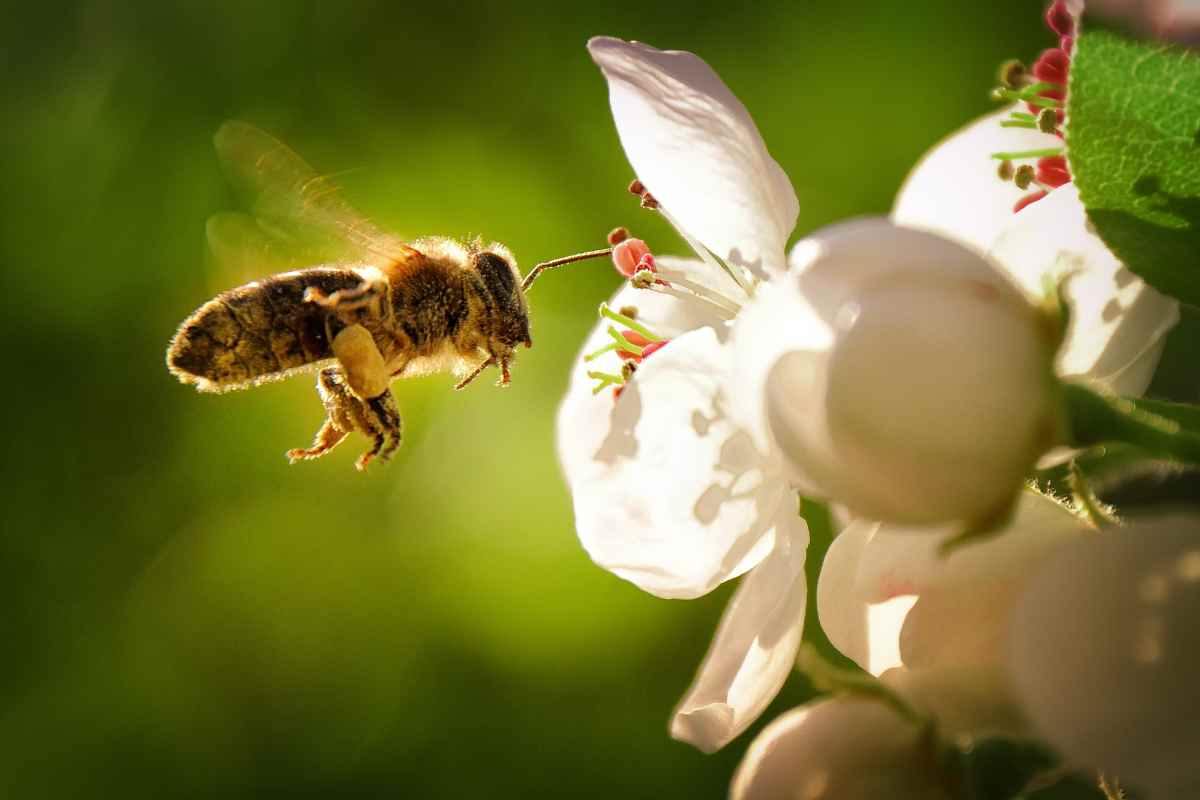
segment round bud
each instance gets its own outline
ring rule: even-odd
[[[1052,368],[1054,345],[1040,312],[985,259],[964,247],[931,234],[900,228],[886,221],[868,220],[828,228],[811,238],[809,263],[797,266],[801,292],[828,325],[828,340],[809,350],[794,349],[776,361],[767,378],[767,417],[772,432],[793,467],[795,480],[869,518],[905,524],[987,521],[1008,508],[1037,457],[1052,443],[1058,408]]]
[[[871,699],[839,697],[815,702],[793,710],[777,718],[754,740],[734,778],[730,795],[735,800],[789,800],[793,798],[827,798],[841,800],[873,800],[886,797],[895,800],[946,800],[950,797],[944,777],[937,771],[936,741],[916,723],[902,717],[881,702]]]

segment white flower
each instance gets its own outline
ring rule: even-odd
[[[1200,672],[1200,516],[1176,514],[1149,519],[1062,545],[1038,569],[1026,587],[1012,619],[1009,659],[1013,687],[1037,733],[1075,765],[1104,770],[1134,789],[1144,789],[1149,799],[1195,797],[1200,791],[1200,694],[1195,683]]]
[[[844,697],[814,702],[781,715],[762,731],[750,747],[733,780],[731,796],[734,800],[871,800],[936,800],[953,796],[939,780],[934,741],[921,727],[876,700]]]
[[[1177,302],[1153,289],[1122,265],[1090,228],[1075,186],[1068,183],[1014,215],[1012,208],[1022,191],[997,177],[992,152],[1037,150],[1062,143],[1056,137],[1031,130],[999,127],[1009,110],[982,117],[940,143],[921,160],[899,193],[892,216],[896,223],[944,235],[988,254],[1027,291],[1040,295],[1048,278],[1067,278],[1065,293],[1070,305],[1070,326],[1057,360],[1057,371],[1064,379],[1082,379],[1116,394],[1139,395],[1148,387],[1168,334],[1179,318]]]
[[[1054,501],[1033,492],[1025,492],[1011,526],[991,539],[959,548],[944,556],[938,552],[941,542],[954,530],[911,529],[856,520],[835,539],[827,554],[818,583],[818,613],[824,629],[836,648],[873,674],[879,676],[913,704],[936,718],[945,733],[1022,733],[1025,720],[1008,687],[1003,646],[1009,618],[1027,574],[1060,543],[1093,533],[1078,517]]]
[[[731,387],[737,367],[726,344],[728,326],[761,278],[785,269],[785,244],[797,217],[797,201],[786,176],[770,156],[747,111],[711,69],[697,56],[599,37],[588,47],[608,82],[614,121],[634,171],[702,260],[656,259],[657,275],[670,283],[639,290],[626,285],[612,300],[611,307],[636,306],[638,324],[671,341],[644,361],[615,401],[609,393],[593,395],[584,364],[575,371],[558,416],[559,455],[573,496],[577,529],[583,545],[598,564],[658,596],[683,599],[702,595],[727,580],[749,573],[731,600],[706,660],[671,721],[671,734],[706,750],[715,750],[736,736],[760,714],[792,671],[807,603],[803,565],[808,536],[775,452],[751,431]],[[585,342],[584,353],[595,352],[611,341],[605,320]]]

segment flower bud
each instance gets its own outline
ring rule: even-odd
[[[735,800],[784,800],[788,798],[811,798],[815,800],[872,800],[876,798],[936,800],[950,797],[936,768],[935,741],[913,721],[902,718],[891,708],[875,700],[842,697],[810,703],[778,717],[754,740],[734,778],[730,796]]]
[[[1200,704],[1196,683],[1200,662],[1200,517],[1175,513],[1123,528],[1112,529],[1062,545],[1032,576],[1012,617],[1009,646],[1009,665],[1015,692],[1039,735],[1073,763],[1118,776],[1124,785],[1145,791],[1148,798],[1195,797],[1200,789],[1200,727],[1196,722]]]
[[[985,259],[964,247],[931,234],[897,227],[884,220],[864,220],[828,228],[802,243],[793,254],[793,270],[799,270],[799,294],[825,324],[826,341],[813,337],[814,347],[787,352],[771,367],[766,386],[766,412],[771,431],[790,463],[795,481],[847,506],[856,515],[905,525],[989,521],[1009,507],[1034,461],[1051,444],[1058,416],[1052,362],[1056,344],[1040,311]]]

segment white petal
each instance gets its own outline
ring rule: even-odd
[[[919,725],[903,718],[883,703],[861,698],[840,697],[818,701],[787,712],[767,726],[754,741],[735,775],[731,791],[732,800],[787,800],[825,798],[840,800],[948,800],[949,796],[940,782],[937,770],[929,768],[929,741]]]
[[[775,450],[766,415],[766,385],[772,367],[784,354],[795,351],[824,353],[830,348],[833,336],[830,326],[790,281],[761,283],[754,298],[743,307],[733,324],[731,342],[733,348],[732,373],[730,384],[731,408],[739,422],[753,435],[758,446],[764,451]]]
[[[1074,515],[1058,503],[1029,491],[1022,496],[1013,526],[991,540],[962,547],[943,557],[938,550],[945,537],[955,532],[954,527],[910,528],[856,520],[832,542],[818,580],[818,610],[823,628],[837,649],[874,675],[899,665],[916,666],[978,663],[994,657],[1006,607],[1002,600],[1011,596],[1013,582],[1058,542],[1089,530]]]
[[[1055,136],[1028,129],[1000,127],[1000,122],[1008,116],[1013,107],[983,117],[951,135],[926,154],[906,179],[893,207],[892,218],[899,224],[940,234],[984,251],[990,247],[996,236],[1012,216],[1015,203],[1028,192],[1018,189],[1014,183],[1000,180],[997,174],[998,161],[990,157],[993,152],[1030,150],[1062,146],[1062,141]]]
[[[1013,695],[1005,672],[997,662],[981,665],[957,665],[912,669],[901,667],[887,671],[880,676],[882,681],[923,713],[936,719],[939,733],[947,738],[974,737],[985,735],[1019,736],[1028,734],[1028,724]]]
[[[606,331],[612,322],[602,317],[589,334],[572,366],[568,389],[558,413],[558,453],[568,484],[573,484],[582,466],[590,462],[605,440],[611,435],[613,406],[611,390],[592,395],[593,380],[586,375],[589,369],[615,373],[620,371],[620,359],[611,353],[590,362],[584,362],[581,356],[595,351],[612,341]],[[650,291],[633,288],[629,283],[623,283],[608,302],[610,308],[635,307],[639,320],[655,333],[666,338],[673,338],[695,328],[722,324],[721,320],[700,304],[683,302],[677,299]],[[705,265],[698,261],[663,257],[657,260],[691,276],[704,272]]]
[[[1167,334],[1179,319],[1178,303],[1144,283],[1117,260],[1090,227],[1074,184],[1067,184],[1008,220],[990,253],[1031,291],[1039,292],[1045,277],[1070,276],[1065,288],[1070,307],[1070,328],[1058,358],[1058,371],[1061,376],[1087,378],[1118,394],[1141,394],[1149,383]]]
[[[638,178],[686,232],[724,260],[750,268],[760,275],[782,268],[785,245],[798,215],[798,202],[787,176],[769,154],[748,111],[703,59],[684,51],[661,51],[644,44],[597,36],[587,43],[592,56],[608,81],[613,115],[623,147]]]
[[[994,536],[953,550],[945,556],[939,552],[945,537],[957,531],[951,526],[926,527],[882,526],[862,552],[858,578],[868,588],[870,602],[879,602],[901,594],[920,594],[933,588],[965,592],[983,582],[1008,579],[1019,575],[1061,541],[1088,532],[1087,526],[1068,509],[1050,498],[1032,491],[1024,491],[1018,503],[1016,514],[1010,525]]]
[[[1195,797],[1183,788],[1200,785],[1200,725],[1200,692],[1195,688],[1200,659],[1200,516],[1177,514],[1151,518],[1062,545],[1033,576],[1012,618],[1009,664],[1014,688],[1039,735],[1072,763],[1110,772],[1151,798]]]
[[[701,328],[681,335],[646,360],[615,404],[608,392],[587,402],[573,387],[560,410],[558,420],[559,450],[574,498],[577,529],[584,547],[598,564],[650,592],[663,597],[696,597],[757,564],[772,548],[776,513],[787,491],[784,482],[766,471],[749,435],[735,425],[724,411],[722,389],[727,373],[727,354],[712,328]]]
[[[746,576],[728,605],[713,642],[693,684],[677,709],[671,724],[671,735],[706,752],[716,751],[732,740],[757,718],[777,694],[793,668],[801,637],[806,605],[805,555],[808,542],[807,527],[792,508],[781,509],[773,552]]]
[[[844,655],[874,674],[878,674],[871,666],[870,657],[868,612],[873,599],[863,596],[860,590],[864,585],[858,578],[864,551],[878,527],[878,523],[855,519],[836,537],[828,549],[819,574],[817,592],[817,610],[822,628],[833,645]]]

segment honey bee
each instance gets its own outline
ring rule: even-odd
[[[325,456],[354,430],[372,439],[372,446],[355,461],[361,471],[374,459],[387,460],[402,443],[402,420],[389,386],[393,379],[449,370],[461,378],[454,388],[463,389],[491,365],[500,368],[499,386],[507,386],[517,347],[533,347],[525,293],[543,270],[609,254],[605,248],[538,264],[523,280],[513,253],[499,243],[463,242],[441,236],[407,242],[380,230],[343,200],[331,179],[319,175],[289,147],[253,125],[231,120],[220,127],[213,141],[234,185],[256,197],[254,225],[283,239],[288,234],[333,243],[340,257],[334,262],[269,276],[222,293],[200,307],[182,323],[167,351],[167,367],[181,381],[207,393],[237,390],[317,369],[317,389],[327,414],[310,447],[288,450],[290,462]],[[220,214],[209,221],[210,246],[222,226]]]

